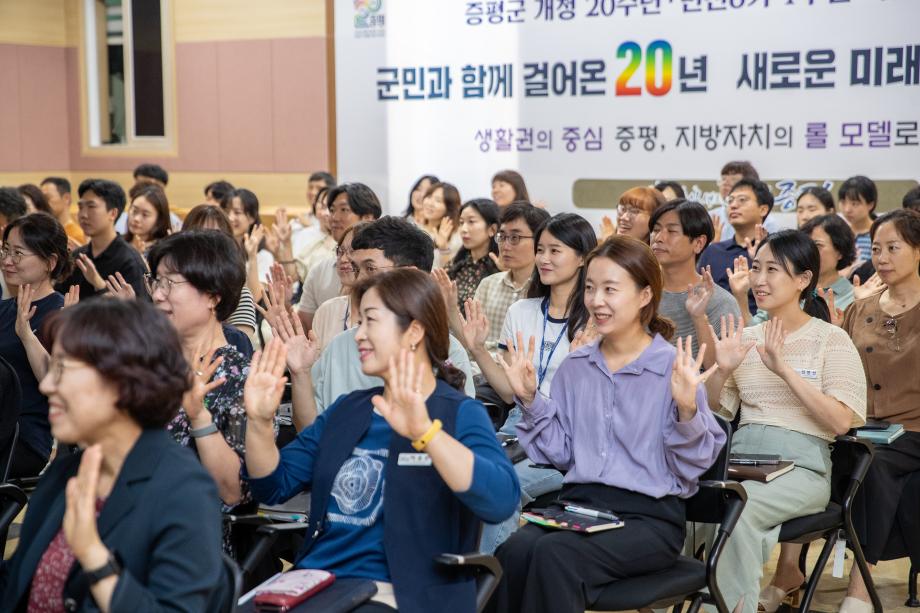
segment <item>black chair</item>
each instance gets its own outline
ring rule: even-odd
[[[690,600],[689,613],[696,613],[702,604],[714,605],[720,613],[728,613],[729,609],[726,605],[716,582],[717,565],[726,541],[730,536],[746,503],[746,493],[738,482],[726,480],[731,439],[731,424],[717,417],[727,436],[726,443],[714,464],[701,478],[698,493],[686,501],[686,519],[691,522],[719,524],[719,528],[705,560],[680,555],[672,568],[647,575],[618,580],[610,584],[588,608],[595,610],[632,610],[644,608],[664,608],[674,606],[678,613],[686,600]]]
[[[874,585],[860,544],[856,536],[851,517],[852,504],[859,487],[865,477],[874,454],[874,447],[871,443],[849,434],[837,437],[832,449],[831,500],[825,510],[815,514],[794,519],[782,524],[778,541],[785,543],[797,543],[803,545],[799,561],[800,570],[808,579],[799,607],[800,613],[805,613],[809,610],[822,573],[842,530],[853,552],[856,563],[868,589],[875,613],[882,613],[883,609]],[[806,572],[806,559],[809,543],[820,538],[825,538],[825,544],[811,573]]]
[[[12,366],[0,356],[0,483],[5,483],[8,479],[18,437],[18,423],[21,407],[21,386],[18,376]]]
[[[219,613],[235,613],[237,610],[238,602],[241,596],[242,582],[242,575],[238,566],[234,560],[222,551],[222,563],[226,578],[228,592],[225,596],[226,600],[221,605],[218,609]]]
[[[0,484],[0,545],[0,556],[2,556],[11,524],[25,506],[27,502],[27,495],[18,487],[10,483]]]
[[[493,556],[474,552],[467,554],[441,554],[435,558],[435,562],[446,567],[451,567],[475,577],[477,593],[476,602],[477,611],[482,611],[498,584],[502,576],[502,569],[497,559]],[[241,567],[244,574],[257,568],[262,558],[269,553],[279,537],[294,534],[303,535],[307,527],[305,522],[290,522],[286,523],[267,523],[258,527],[256,533],[262,537],[250,551]]]

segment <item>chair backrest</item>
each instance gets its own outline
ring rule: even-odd
[[[10,526],[15,518],[25,506],[27,502],[27,496],[20,488],[12,484],[6,483],[0,485],[0,548],[5,547],[8,531]]]
[[[687,521],[707,523],[720,523],[724,514],[724,496],[718,492],[701,490],[687,500],[686,507]],[[726,441],[712,466],[701,476],[700,481],[715,480],[719,481],[727,479],[728,463],[732,438],[732,424],[717,415],[713,415],[726,434]]]
[[[864,441],[858,441],[853,438],[855,432],[851,431],[847,435],[840,437],[832,444],[831,501],[842,505],[848,493],[855,494],[855,490],[851,492],[852,481],[855,477],[860,483],[874,453],[872,444]]]
[[[18,432],[18,421],[21,409],[22,399],[21,387],[18,376],[12,366],[0,356],[0,477],[4,483],[9,472],[8,460],[12,458],[12,454]]]

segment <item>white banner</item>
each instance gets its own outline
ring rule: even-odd
[[[454,0],[335,0],[336,125],[339,179],[367,182],[382,197],[390,214],[404,210],[410,187],[418,176],[431,173],[457,185],[464,200],[489,195],[491,175],[504,168],[516,169],[525,176],[532,199],[545,202],[553,212],[576,210],[596,221],[604,211],[582,209],[613,208],[617,202],[596,202],[598,190],[574,189],[578,181],[623,180],[638,183],[677,178],[689,188],[714,181],[726,160],[750,160],[781,197],[779,210],[788,210],[804,181],[831,184],[856,173],[879,179],[905,180],[920,177],[920,55],[920,0],[512,0],[475,2]],[[717,194],[695,193],[712,205]]]

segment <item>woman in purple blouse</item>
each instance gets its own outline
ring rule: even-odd
[[[621,578],[654,572],[672,566],[682,547],[685,533],[684,499],[696,492],[698,478],[713,464],[726,439],[708,406],[703,383],[715,368],[700,374],[704,345],[695,360],[691,354],[689,337],[675,347],[667,341],[675,327],[657,313],[663,285],[658,263],[647,245],[628,237],[612,237],[588,256],[584,298],[601,338],[569,354],[556,373],[549,398],[538,393],[533,364],[534,338],[526,351],[509,348],[510,362],[502,363],[524,416],[517,427],[520,439],[532,461],[552,464],[566,473],[560,498],[616,513],[625,523],[623,528],[587,535],[526,525],[501,546],[497,553],[505,574],[492,602],[493,610],[513,612],[583,612],[605,586]],[[516,347],[525,347],[522,337]]]

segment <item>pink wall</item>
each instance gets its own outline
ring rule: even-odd
[[[328,166],[326,54],[324,38],[186,43],[176,45],[176,76],[178,119],[178,157],[160,158],[125,156],[82,156],[78,53],[76,49],[18,45],[0,45],[0,79],[4,95],[0,96],[0,170],[9,172],[47,169],[96,170],[131,170],[140,161],[158,162],[171,171],[211,172],[303,172]]]

